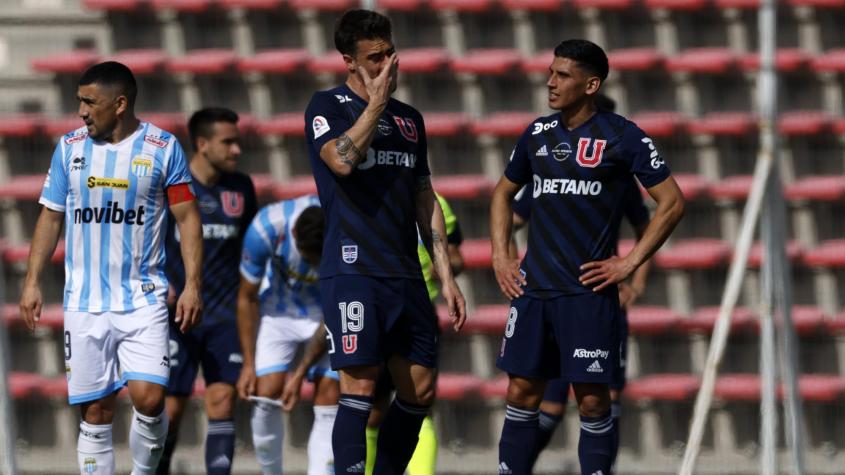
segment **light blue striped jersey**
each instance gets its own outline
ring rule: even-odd
[[[83,127],[63,136],[55,150],[39,203],[52,210],[65,213],[65,275],[64,310],[85,312],[129,311],[165,300],[168,284],[165,274],[166,187],[191,181],[183,150],[174,135],[143,121],[133,134],[117,144],[94,141]]]
[[[256,284],[260,282],[259,292],[261,316],[277,316],[298,317],[321,320],[322,312],[318,280],[318,268],[307,263],[298,251],[292,230],[297,219],[306,208],[321,205],[317,195],[307,195],[295,199],[276,202],[263,207],[254,218],[245,236],[240,268],[241,275],[251,283]]]

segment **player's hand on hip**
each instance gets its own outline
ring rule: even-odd
[[[447,303],[450,318],[452,319],[453,328],[457,333],[462,328],[466,320],[466,302],[461,290],[455,281],[452,279],[442,285],[442,294]]]
[[[248,400],[249,396],[254,395],[256,390],[256,379],[257,379],[254,367],[245,365],[243,365],[236,386],[239,397],[244,400]]]
[[[610,285],[621,282],[628,278],[636,268],[624,258],[615,256],[608,259],[600,261],[593,261],[582,265],[579,269],[583,272],[579,279],[581,284],[588,287],[591,287],[594,292],[598,292]]]
[[[398,65],[398,57],[395,52],[388,59],[377,76],[373,79],[362,65],[358,67],[367,92],[369,97],[369,103],[377,106],[384,107],[389,99],[391,94],[391,86],[397,73]]]
[[[40,319],[43,303],[42,293],[39,287],[34,285],[25,285],[21,297],[19,305],[21,314],[27,326],[30,330],[34,330],[37,323]]]
[[[301,388],[303,381],[303,376],[296,374],[294,374],[287,378],[284,386],[281,398],[282,402],[282,408],[286,411],[291,411],[300,399]]]
[[[177,302],[176,308],[175,321],[179,326],[181,332],[185,332],[196,325],[200,322],[203,306],[199,290],[196,286],[186,285]]]
[[[508,257],[496,258],[494,255],[493,264],[494,271],[498,283],[503,294],[510,299],[514,299],[524,294],[522,287],[527,283],[519,268],[520,264],[519,260]]]

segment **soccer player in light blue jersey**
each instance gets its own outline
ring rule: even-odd
[[[39,202],[44,205],[35,228],[20,305],[21,312],[30,329],[36,326],[43,302],[39,283],[43,268],[55,249],[63,224],[65,228],[64,342],[69,403],[80,406],[82,418],[77,448],[79,473],[113,474],[115,462],[112,441],[112,426],[117,391],[127,384],[134,409],[128,440],[133,460],[133,475],[153,475],[159,461],[169,424],[163,405],[170,369],[166,299],[168,284],[164,271],[165,258],[164,241],[168,208],[172,212],[181,235],[181,248],[186,274],[185,287],[176,305],[176,319],[183,333],[199,322],[202,306],[200,287],[202,248],[200,218],[190,185],[191,180],[181,146],[172,134],[135,117],[136,82],[130,70],[120,63],[108,62],[92,66],[81,76],[78,87],[79,115],[86,125],[63,136],[55,150]]]

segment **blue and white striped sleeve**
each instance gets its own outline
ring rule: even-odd
[[[57,145],[51,160],[51,164],[44,183],[39,203],[54,211],[61,212],[65,212],[68,189],[68,181],[67,170],[64,161],[64,150],[63,143],[61,140]]]
[[[263,208],[255,217],[247,230],[243,243],[243,249],[240,267],[240,273],[246,280],[254,284],[258,284],[264,276],[267,264],[273,254],[274,246],[278,239],[278,233],[269,220],[269,208]]]

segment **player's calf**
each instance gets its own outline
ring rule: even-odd
[[[578,402],[581,422],[581,427],[578,451],[582,474],[590,475],[596,473],[610,474],[615,454],[615,449],[618,445],[618,429],[612,418],[610,408],[610,397],[607,385],[595,384],[572,384]]]
[[[539,407],[545,387],[545,381],[540,379],[532,379],[519,377],[511,374],[508,388],[506,414],[499,445],[499,473],[503,475],[519,475],[531,473],[533,462],[538,432],[539,414]]]
[[[282,474],[282,444],[284,437],[284,428],[281,407],[268,401],[254,401],[251,419],[252,437],[257,460],[264,475]],[[286,372],[274,372],[259,376],[256,387],[256,392],[259,397],[276,400],[280,397],[285,382]]]

